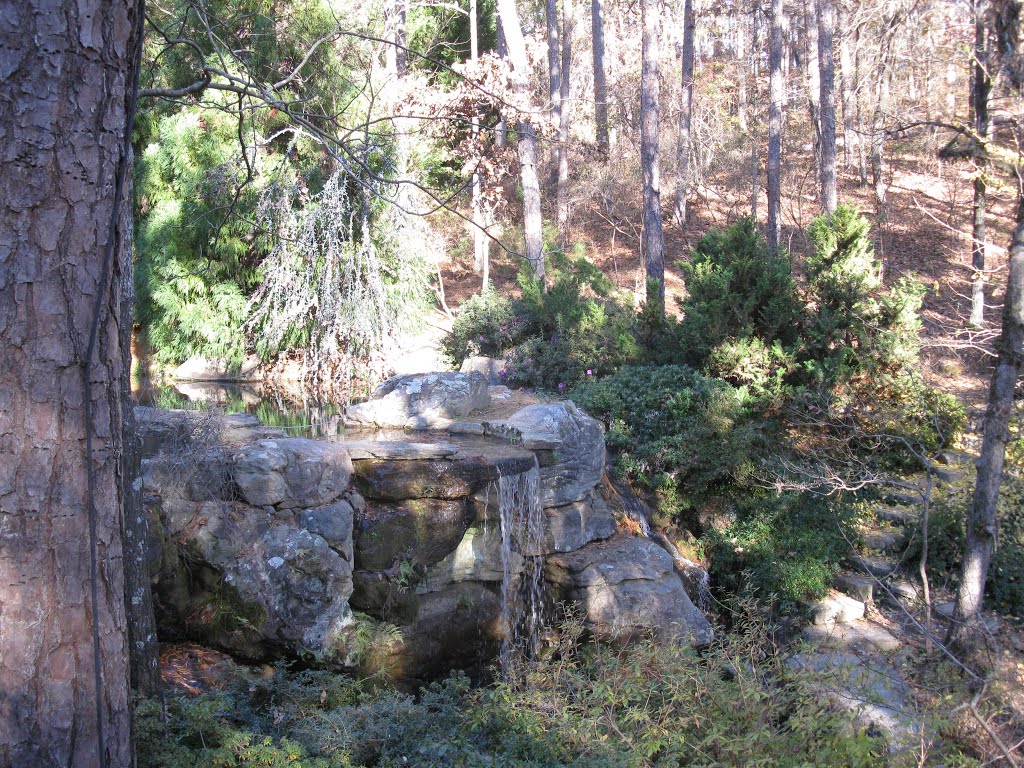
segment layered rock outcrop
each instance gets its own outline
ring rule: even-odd
[[[649,540],[617,534],[614,515],[602,495],[605,449],[601,427],[570,402],[530,404],[505,416],[486,412],[487,386],[480,373],[405,376],[384,384],[375,399],[349,410],[357,429],[334,442],[288,437],[245,416],[213,417],[139,409],[144,432],[146,499],[160,537],[152,544],[155,593],[164,636],[189,636],[253,659],[282,654],[302,655],[338,666],[363,664],[399,677],[416,678],[492,661],[503,639],[502,586],[511,591],[523,572],[538,572],[543,561],[548,601],[569,600],[581,604],[588,629],[599,637],[621,642],[644,633],[685,642],[707,642],[711,629],[687,596],[670,556]],[[531,492],[543,508],[536,536],[510,535],[507,505]],[[366,420],[407,428],[396,432],[362,432]],[[426,423],[442,429],[409,433],[408,428]]]

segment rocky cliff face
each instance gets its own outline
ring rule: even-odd
[[[360,431],[333,442],[288,437],[244,416],[216,417],[139,408],[146,449],[145,492],[158,537],[152,542],[154,587],[161,629],[167,637],[193,637],[251,659],[297,654],[335,666],[359,665],[403,678],[425,678],[451,668],[486,664],[495,658],[504,636],[503,607],[528,572],[544,573],[543,599],[577,601],[592,634],[619,642],[644,632],[676,641],[706,643],[711,628],[690,601],[668,555],[650,540],[617,534],[614,516],[601,492],[606,451],[600,426],[569,402],[531,404],[501,419],[489,412],[488,388],[479,373],[405,376],[382,385],[378,398],[353,409]],[[522,478],[516,493],[535,492],[543,509],[535,536],[527,537],[508,531],[509,478]],[[398,425],[406,431],[369,433],[365,428]]]

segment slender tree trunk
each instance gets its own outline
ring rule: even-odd
[[[821,190],[820,199],[823,212],[830,215],[834,212],[837,206],[836,149],[836,129],[834,84],[835,74],[833,44],[835,21],[835,14],[832,0],[816,0],[816,7],[818,23],[818,58],[820,73],[820,87],[821,153],[820,176]]]
[[[390,44],[386,46],[386,65],[389,72],[403,79],[407,73],[407,22],[408,0],[390,0],[385,9],[385,36]]]
[[[864,122],[863,89],[861,73],[860,26],[855,30],[854,85],[854,94],[856,115],[857,133],[858,168],[859,186],[863,188],[867,187],[868,183]]]
[[[659,141],[659,62],[660,19],[658,0],[641,0],[642,31],[641,114],[641,157],[643,181],[644,244],[647,284],[647,303],[659,315],[664,315],[664,243],[660,196]]]
[[[562,51],[560,92],[557,196],[557,223],[560,245],[563,251],[567,250],[569,238],[569,195],[568,191],[569,169],[568,151],[569,147],[571,69],[572,65],[572,44],[574,20],[574,11],[572,0],[562,0],[563,21],[562,40]]]
[[[677,153],[678,174],[673,212],[675,221],[678,226],[683,226],[687,219],[687,198],[690,186],[691,137],[692,125],[692,109],[694,69],[695,17],[692,0],[684,0],[683,17],[683,37],[681,49],[681,70],[682,78]]]
[[[505,59],[508,57],[508,46],[501,15],[496,8],[496,17],[495,21],[496,29],[496,44],[497,52],[500,58]],[[508,130],[507,123],[504,111],[500,111],[498,121],[495,127],[495,147],[502,148],[506,146],[508,138]]]
[[[984,326],[986,245],[987,181],[988,164],[979,158],[977,172],[973,184],[972,249],[972,266],[974,274],[972,285],[972,306],[969,322],[976,327]],[[972,107],[974,114],[974,128],[980,140],[988,139],[990,125],[989,104],[992,82],[988,69],[986,38],[985,9],[985,0],[973,0],[973,9],[975,17],[975,31],[974,62],[972,84]]]
[[[876,92],[876,101],[872,117],[871,170],[875,201],[879,220],[885,220],[885,202],[886,190],[885,185],[884,144],[885,140],[884,119],[887,112],[890,93],[890,75],[893,41],[898,26],[902,19],[902,13],[897,9],[886,26],[880,45]]]
[[[593,65],[596,135],[596,139],[599,150],[606,155],[609,149],[609,127],[607,85],[604,59],[605,53],[604,21],[601,0],[591,0]]]
[[[845,16],[841,24],[842,32],[839,43],[840,53],[840,84],[843,120],[844,156],[844,165],[848,169],[853,167],[853,156],[852,152],[854,143],[859,141],[855,128],[855,111],[853,89],[853,61],[850,48],[849,17]]]
[[[758,216],[760,187],[759,174],[759,146],[760,136],[757,128],[759,124],[758,113],[759,93],[758,86],[760,70],[759,65],[760,39],[760,27],[759,6],[755,3],[752,10],[752,37],[751,56],[752,88],[751,111],[753,119],[750,139],[751,145],[751,217],[756,223]]]
[[[559,34],[558,0],[546,0],[545,13],[548,54],[548,72],[549,76],[548,91],[549,100],[547,105],[551,115],[552,124],[557,128],[560,123],[561,100],[560,93],[562,76],[561,71],[561,50]]]
[[[6,4],[0,18],[0,56],[5,71],[0,121],[4,135],[0,173],[0,454],[0,766],[84,768],[133,765],[131,733],[122,507],[125,489],[123,454],[124,394],[130,364],[119,326],[130,319],[122,305],[124,281],[132,279],[124,228],[131,214],[128,114],[141,26],[140,7],[124,0],[89,5],[52,0],[22,0]]]
[[[485,225],[482,196],[483,192],[481,175],[478,170],[474,170],[472,180],[472,215],[474,250],[474,267],[478,273],[482,273],[481,292],[487,292],[489,273],[489,242],[484,230]],[[478,0],[470,0],[470,59],[474,64],[479,58],[478,11]],[[474,115],[471,124],[471,130],[475,145],[478,142],[480,127],[479,116]]]
[[[770,253],[774,256],[778,251],[781,238],[781,166],[782,144],[782,104],[785,97],[785,85],[782,72],[783,44],[782,25],[783,0],[771,0],[769,44],[769,106],[767,180],[768,194],[768,233],[767,238]]]
[[[737,88],[737,121],[740,132],[745,134],[749,128],[748,107],[749,101],[747,75],[746,28],[744,9],[741,4],[737,3],[734,12],[734,22],[736,26],[736,60],[739,74]],[[757,56],[752,56],[748,59],[753,60]]]
[[[805,69],[805,79],[810,120],[814,133],[814,154],[818,178],[821,178],[821,81],[819,47],[819,29],[814,0],[804,0],[802,17],[803,23],[800,28],[801,51]]]
[[[1009,254],[1008,279],[1002,322],[1002,332],[998,345],[999,357],[990,387],[981,454],[977,461],[977,478],[971,509],[968,517],[960,581],[948,640],[957,648],[968,649],[976,643],[978,619],[997,531],[996,510],[1005,457],[1006,445],[1010,437],[1009,423],[1014,407],[1014,393],[1024,354],[1024,194],[1018,200],[1015,228]]]
[[[523,220],[526,257],[531,265],[535,279],[543,283],[545,275],[542,229],[541,196],[537,162],[535,127],[529,118],[527,111],[523,111],[517,120],[516,127],[523,196]],[[508,54],[507,58],[512,69],[514,88],[521,109],[529,110],[529,67],[525,43],[514,0],[497,0],[497,6],[505,36]]]
[[[137,430],[131,390],[130,370],[122,378],[121,404],[123,417],[123,435],[124,445],[122,457],[124,540],[125,587],[130,659],[130,678],[133,691],[139,697],[155,697],[159,692],[161,683],[158,654],[159,650],[157,639],[149,567],[149,518],[143,504],[141,458],[141,440]],[[129,270],[121,275],[121,317],[125,318],[120,327],[121,357],[130,364],[133,310],[135,301],[134,284]],[[133,224],[131,212],[122,217],[121,247],[125,250],[124,263],[132,264]],[[129,170],[134,163],[129,155]]]

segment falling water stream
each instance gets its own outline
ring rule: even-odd
[[[540,480],[539,469],[535,460],[533,467],[526,472],[504,476],[499,473],[498,486],[498,497],[501,532],[503,577],[501,587],[501,598],[503,639],[499,658],[503,676],[509,678],[518,664],[536,657],[543,621],[543,564],[544,514],[540,494]]]

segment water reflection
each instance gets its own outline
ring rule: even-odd
[[[343,406],[336,402],[326,401],[311,397],[302,392],[287,391],[258,383],[238,383],[183,381],[172,385],[148,387],[133,393],[138,404],[159,408],[254,414],[267,426],[283,429],[296,436],[311,437],[329,437],[343,434],[342,418]]]

